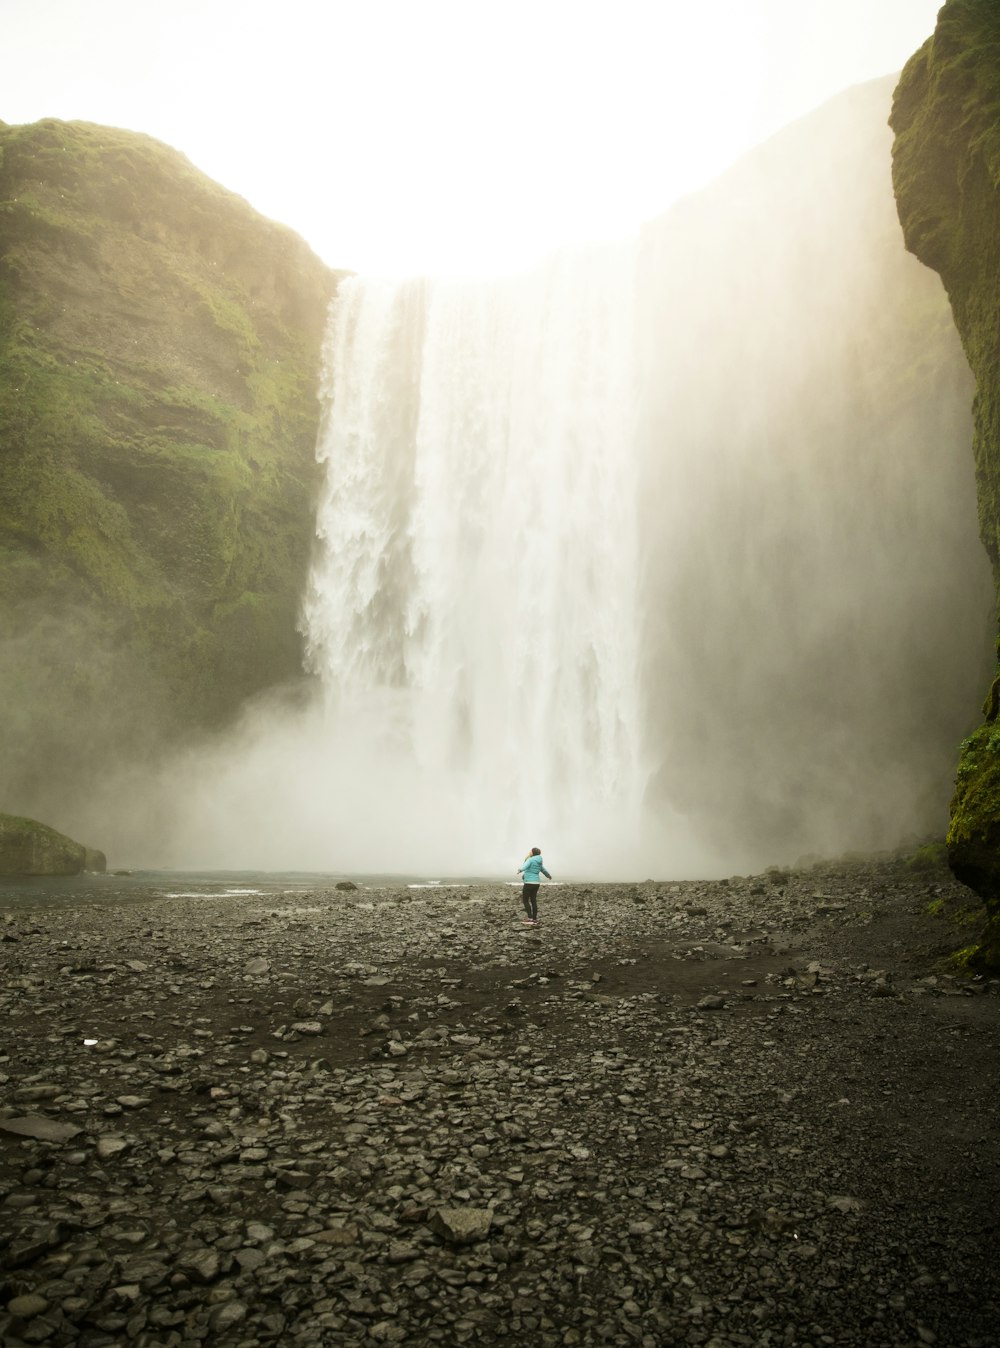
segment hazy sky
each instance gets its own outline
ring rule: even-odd
[[[305,236],[329,264],[367,272],[487,271],[519,265],[562,241],[620,234],[713,177],[754,143],[849,85],[897,70],[934,29],[937,0],[431,0],[0,0],[0,38],[4,54],[0,120],[18,124],[48,116],[88,120],[144,131],[180,149],[200,168]]]

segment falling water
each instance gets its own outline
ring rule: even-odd
[[[598,865],[633,845],[645,777],[639,731],[636,485],[634,442],[634,252],[626,246],[563,254],[529,275],[495,283],[346,281],[330,321],[326,375],[329,412],[319,451],[328,475],[318,517],[319,550],[305,606],[309,664],[324,686],[331,756],[360,783],[374,774],[413,786],[404,821],[384,813],[386,842],[403,827],[448,831],[457,857],[507,857],[537,841],[582,865]]]
[[[317,700],[254,704],[226,739],[181,758],[164,783],[175,819],[174,864],[380,872],[507,873],[530,845],[542,846],[555,872],[636,878],[733,872],[818,854],[889,847],[944,832],[957,743],[970,729],[992,665],[993,590],[978,536],[970,442],[971,381],[938,279],[905,253],[890,189],[889,80],[851,91],[759,149],[717,183],[645,227],[636,243],[564,252],[527,275],[489,282],[344,280],[328,332],[320,456],[327,472],[302,623]]]

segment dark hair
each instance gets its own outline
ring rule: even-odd
[[[533,847],[531,850],[531,855],[539,856],[542,853],[538,847]]]

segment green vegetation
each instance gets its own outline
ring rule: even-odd
[[[264,219],[168,148],[142,135],[85,124],[45,121],[27,127],[0,126],[0,632],[0,689],[12,734],[4,749],[8,802],[49,814],[47,780],[57,764],[64,787],[79,781],[95,754],[177,733],[178,728],[218,725],[249,695],[300,674],[301,649],[295,621],[311,548],[320,342],[336,278],[291,231]]]
[[[100,856],[52,828],[33,819],[0,813],[0,875],[76,875],[84,869],[88,856]]]
[[[913,871],[928,871],[948,866],[948,854],[946,844],[939,842],[925,844],[919,848],[907,859],[906,866]]]
[[[897,88],[891,122],[896,135],[893,156],[895,190],[907,247],[942,276],[969,363],[975,376],[974,441],[980,532],[1000,586],[1000,274],[996,266],[1000,245],[1000,10],[993,0],[950,0],[940,11],[935,34],[907,64]],[[970,967],[1000,969],[1000,667],[984,706],[985,723],[961,745],[948,841],[950,861],[957,876],[984,897],[990,921],[966,960]]]

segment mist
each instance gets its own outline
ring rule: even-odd
[[[971,726],[991,660],[992,583],[978,535],[970,443],[972,385],[938,280],[904,252],[889,182],[888,80],[854,89],[779,135],[715,184],[649,224],[635,242],[565,250],[531,271],[495,282],[346,280],[330,317],[319,455],[326,467],[313,568],[302,610],[308,676],[299,689],[248,705],[238,726],[209,742],[168,755],[78,814],[81,828],[125,864],[451,875],[506,874],[531,845],[541,846],[555,875],[630,878],[726,874],[851,850],[878,851],[944,833],[957,743]]]

